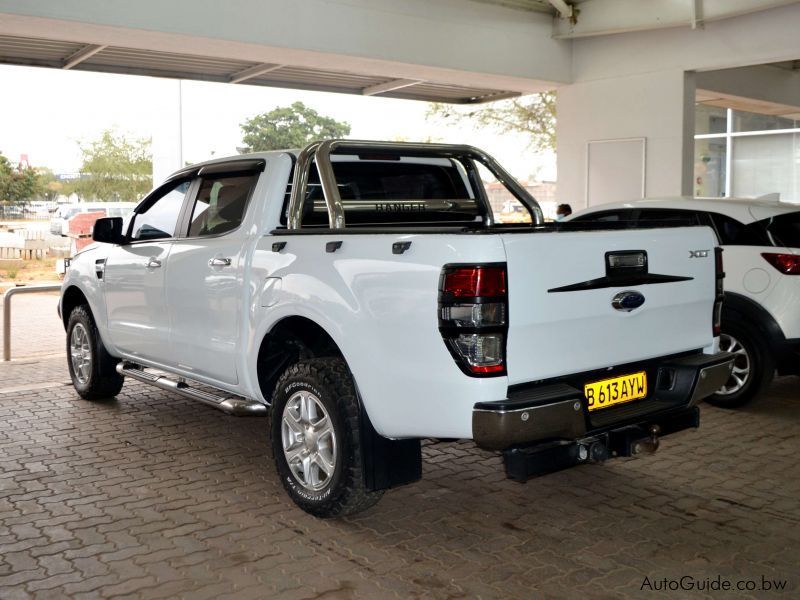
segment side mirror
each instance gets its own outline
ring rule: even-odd
[[[94,241],[113,244],[122,244],[127,241],[122,231],[123,225],[123,218],[119,217],[110,217],[108,218],[100,218],[95,223],[93,229],[92,237]]]

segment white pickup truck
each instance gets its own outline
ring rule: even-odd
[[[731,355],[718,352],[716,335],[722,290],[721,256],[712,231],[705,227],[615,229],[604,225],[543,224],[538,204],[490,157],[473,147],[333,140],[315,143],[299,152],[277,151],[211,161],[182,169],[142,200],[130,217],[100,219],[94,228],[95,243],[72,259],[58,307],[66,329],[69,369],[77,393],[89,400],[118,394],[127,376],[238,414],[271,415],[271,442],[277,471],[294,502],[316,516],[337,516],[362,510],[377,502],[384,490],[421,477],[420,438],[473,439],[480,447],[503,452],[508,476],[520,480],[574,465],[655,450],[660,436],[698,425],[697,402],[723,385],[732,370]],[[480,173],[485,169],[504,185],[529,215],[530,224],[501,224],[488,199]]]

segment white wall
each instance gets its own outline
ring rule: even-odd
[[[693,30],[687,26],[666,29],[575,39],[573,46],[573,77],[575,82],[644,73],[675,68],[686,70],[712,70],[800,59],[800,2],[796,4],[709,23],[705,27]]]
[[[72,0],[65,2],[42,0],[0,0],[0,34],[28,36],[204,55],[317,68],[327,68],[357,73],[481,86],[525,92],[539,91],[570,80],[570,42],[551,39],[552,19],[547,15],[463,0],[229,0]]]
[[[691,160],[687,163],[684,159],[686,138],[692,141],[694,98],[693,78],[679,69],[637,75],[577,83],[558,90],[558,201],[571,204],[574,210],[594,204],[591,198],[586,198],[587,144],[591,141],[645,137],[646,143],[645,194],[649,196],[680,195],[691,191]],[[638,178],[641,171],[641,164],[631,164],[630,178]],[[631,189],[627,181],[619,181],[619,189]],[[592,151],[603,151],[596,144]],[[621,196],[618,201],[627,200]]]
[[[710,23],[703,29],[677,28],[573,39],[573,84],[558,88],[558,201],[582,207],[592,203],[586,196],[586,145],[588,141],[613,138],[646,137],[646,196],[672,196],[692,193],[693,163],[694,101],[697,78],[722,87],[724,76],[694,72],[800,59],[800,3]],[[744,93],[748,86],[762,84],[759,93],[764,99],[785,98],[792,94],[793,79],[778,86],[775,76],[769,82],[765,76],[751,84],[728,80],[728,85]]]

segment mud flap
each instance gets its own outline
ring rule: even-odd
[[[422,475],[421,445],[419,439],[407,439],[395,440],[383,437],[376,432],[366,412],[362,405],[361,416],[361,435],[364,476],[365,484],[368,490],[375,491],[401,486],[420,480]]]

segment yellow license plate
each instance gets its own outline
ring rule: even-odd
[[[587,400],[589,411],[598,410],[643,398],[647,396],[647,379],[645,371],[585,384],[584,393]]]

